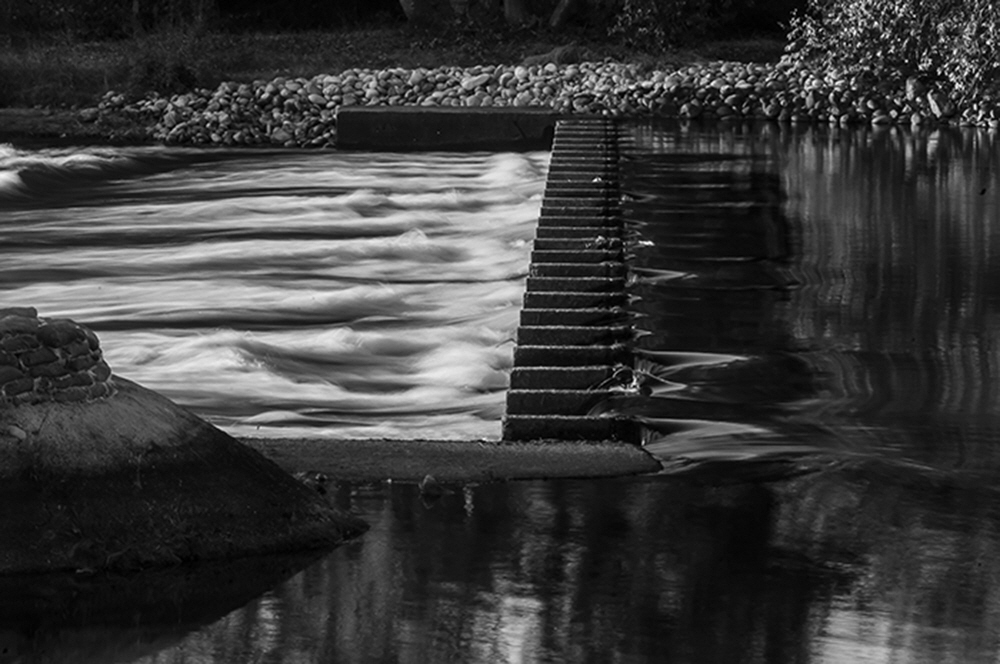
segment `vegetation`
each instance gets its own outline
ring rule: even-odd
[[[338,72],[351,67],[433,67],[445,65],[510,64],[572,42],[598,61],[607,58],[653,64],[721,57],[746,60],[775,59],[781,51],[778,5],[787,15],[797,0],[766,4],[761,0],[578,0],[522,0],[523,12],[505,12],[504,0],[444,0],[434,21],[407,22],[404,8],[410,0],[288,0],[282,3],[245,0],[0,0],[0,106],[92,106],[104,92],[116,89],[137,97],[153,89],[165,94],[197,87],[215,88],[223,80],[248,80]],[[759,38],[741,39],[734,25],[759,4],[768,5],[768,12],[756,12]],[[314,29],[302,30],[305,16],[313,20]],[[550,20],[562,6],[556,28]],[[335,16],[328,8],[335,5],[342,11]]]
[[[789,49],[793,60],[810,62],[839,69],[862,78],[869,85],[901,89],[907,78],[915,78],[925,85],[945,90],[959,103],[997,93],[1000,79],[1000,5],[994,0],[808,0],[807,12],[794,16],[791,25]]]

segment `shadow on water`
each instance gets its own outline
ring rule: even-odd
[[[66,661],[79,661],[88,648],[122,648],[117,661],[170,663],[197,662],[659,662],[738,664],[788,662],[993,662],[1000,651],[995,635],[1000,622],[1000,525],[995,488],[983,485],[961,486],[934,478],[905,477],[894,468],[880,477],[866,471],[832,469],[789,480],[720,484],[705,475],[634,480],[520,482],[447,487],[443,496],[430,501],[414,484],[341,485],[334,491],[338,504],[371,522],[371,531],[214,622],[207,610],[200,625],[174,618],[152,638],[127,612],[118,608],[117,623],[97,621],[97,627],[41,631],[40,638],[59,633]],[[29,632],[3,625],[5,637]]]
[[[60,573],[13,576],[0,576],[0,662],[71,662],[101,664],[114,661],[132,661],[172,646],[184,639],[187,634],[218,620],[322,557],[323,552],[296,555],[269,556],[145,571],[129,575],[74,573]]]

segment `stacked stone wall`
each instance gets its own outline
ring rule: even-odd
[[[0,406],[54,402],[81,402],[104,398],[114,394],[115,388],[111,370],[103,358],[98,339],[93,331],[68,319],[40,318],[34,308],[20,307],[16,308],[0,308]]]

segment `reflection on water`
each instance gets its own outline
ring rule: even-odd
[[[666,462],[664,474],[632,480],[516,482],[454,487],[437,501],[422,497],[415,485],[338,485],[333,494],[339,505],[370,521],[371,531],[213,623],[196,625],[159,653],[122,659],[140,662],[661,662],[700,663],[996,662],[1000,655],[1000,468],[996,450],[1000,333],[996,260],[1000,214],[998,139],[987,132],[760,128],[714,131],[674,125],[634,127],[623,173],[637,361],[644,384],[609,405],[643,420],[648,449]],[[19,626],[0,626],[15,661],[31,661],[31,641]],[[298,348],[280,359],[304,371],[318,363]],[[22,215],[35,205],[29,198],[4,204]],[[330,363],[329,372],[351,377],[350,367]],[[371,352],[391,364],[392,354]]]
[[[1000,369],[997,284],[1000,217],[1000,154],[995,136],[986,132],[935,131],[913,135],[897,130],[788,129],[770,125],[746,132],[712,133],[640,126],[633,131],[622,174],[635,268],[633,313],[639,330],[637,364],[648,377],[647,395],[623,400],[619,407],[645,420],[650,449],[672,462],[757,458],[765,455],[812,452],[843,457],[881,455],[942,470],[993,473],[1000,401],[996,378]]]
[[[680,477],[631,480],[520,482],[461,487],[429,504],[414,485],[339,486],[337,501],[369,521],[372,530],[214,623],[180,628],[159,636],[160,652],[120,660],[154,664],[258,662],[658,662],[738,664],[809,662],[993,662],[1000,652],[996,636],[1000,627],[1000,539],[996,489],[986,486],[966,486],[893,470],[882,476],[837,470],[777,482],[722,484]],[[68,633],[61,643],[68,654],[87,645]],[[21,655],[31,655],[30,640],[20,638]]]
[[[43,316],[69,316],[98,330],[113,370],[189,406],[235,434],[498,438],[519,306],[543,184],[547,154],[396,154],[215,151],[152,148],[22,151],[0,145],[0,281],[3,305],[35,306]]]

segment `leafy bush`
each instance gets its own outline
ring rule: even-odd
[[[1000,5],[994,0],[808,0],[808,10],[793,17],[789,34],[788,57],[794,61],[805,61],[842,70],[887,87],[901,87],[907,78],[914,77],[936,85],[955,95],[956,101],[963,101],[996,89],[1000,75]]]
[[[776,3],[763,3],[759,0],[623,0],[609,28],[609,35],[622,41],[625,45],[654,52],[707,39],[718,39],[738,36],[749,37],[746,31],[747,19],[753,16],[756,30],[767,33],[769,21],[777,22],[783,11],[787,13],[797,2],[793,0],[782,0]]]

